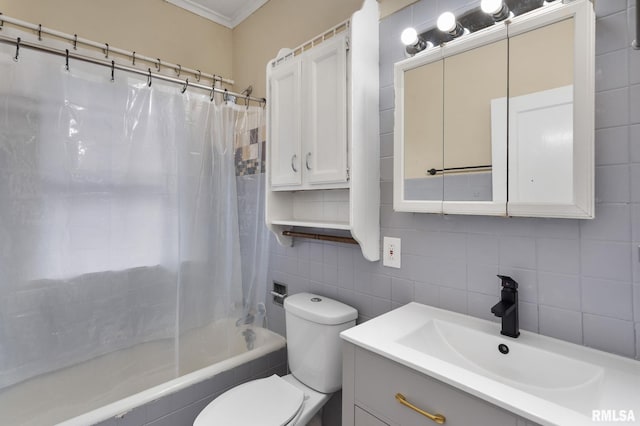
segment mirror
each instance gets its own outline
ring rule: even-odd
[[[594,74],[595,16],[591,2],[584,0],[577,0],[571,3],[557,5],[545,12],[544,8],[526,19],[515,20],[509,27],[509,106],[508,137],[509,163],[508,214],[514,216],[560,217],[569,218],[594,218]]]
[[[496,162],[498,175],[504,171],[506,158],[493,158],[505,151],[495,152],[492,148],[492,139],[499,143],[504,143],[504,136],[498,137],[492,134],[492,102],[507,97],[507,40],[503,39],[480,47],[444,58],[444,182],[443,201],[494,201],[494,194],[499,201],[506,202],[503,191],[497,188],[493,191],[493,166]],[[493,119],[505,120],[504,111],[493,110]],[[493,129],[495,131],[503,132],[503,129]]]
[[[593,146],[594,38],[595,32],[593,6],[588,0],[576,0],[568,5],[558,2],[426,50],[395,65],[396,104],[394,142],[394,209],[398,211],[525,216],[593,218]]]
[[[404,197],[408,200],[441,200],[443,195],[443,174],[434,172],[443,169],[443,63],[440,59],[436,61],[405,70],[404,77],[405,86],[404,107],[405,113],[403,126],[405,130],[404,175]],[[431,174],[428,170],[434,170]]]
[[[506,28],[497,26],[479,34],[474,34],[472,45],[455,40],[444,47],[396,64],[396,126],[395,137],[396,159],[402,159],[394,180],[401,183],[401,197],[394,192],[396,210],[476,214],[481,213],[506,215],[506,144],[508,48]]]

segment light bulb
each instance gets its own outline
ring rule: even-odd
[[[510,16],[510,12],[503,0],[481,0],[481,10],[486,13],[492,15],[495,21],[501,21],[505,19]]]
[[[437,26],[440,31],[449,33],[455,30],[457,25],[455,15],[451,12],[443,12],[438,18],[437,22]]]
[[[496,14],[500,12],[503,6],[503,1],[501,0],[482,0],[481,3],[481,7],[482,11],[488,14]]]
[[[418,41],[418,34],[417,32],[414,28],[410,27],[402,31],[401,38],[402,43],[406,46],[415,45]]]

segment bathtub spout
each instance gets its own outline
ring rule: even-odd
[[[239,327],[243,325],[253,324],[255,320],[255,318],[253,314],[249,313],[243,317],[239,318],[235,323],[236,327]]]

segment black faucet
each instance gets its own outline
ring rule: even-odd
[[[502,318],[502,325],[501,334],[510,337],[516,338],[520,335],[519,328],[518,303],[518,294],[517,290],[518,286],[517,282],[510,277],[509,276],[497,275],[502,281],[501,300],[491,308],[491,312],[497,316]]]

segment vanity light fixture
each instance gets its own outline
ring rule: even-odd
[[[406,53],[412,56],[421,51],[427,48],[433,47],[433,43],[424,40],[417,32],[414,27],[407,27],[401,34],[401,39],[402,43],[406,46]]]
[[[465,29],[456,19],[455,15],[451,12],[444,12],[438,17],[437,22],[437,26],[440,31],[444,32],[449,34],[455,38],[460,36],[465,33]]]
[[[481,8],[483,12],[492,16],[495,22],[499,22],[507,18],[512,14],[504,0],[481,0]]]
[[[510,18],[524,14],[548,4],[554,4],[560,2],[557,0],[480,0],[478,5],[456,15],[449,11],[443,13],[438,17],[436,26],[422,31],[417,31],[413,28],[407,28],[402,32],[401,39],[405,47],[405,53],[410,56],[435,46],[441,46],[461,36],[479,31],[492,26],[498,22],[502,22]],[[634,46],[639,45],[635,42]],[[637,38],[640,39],[640,33]]]

